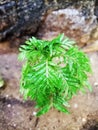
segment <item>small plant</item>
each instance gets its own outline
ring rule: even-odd
[[[40,109],[37,113],[37,116],[41,116],[40,115],[45,113],[50,109],[53,107],[60,111],[61,111],[65,113],[69,113],[67,109],[68,105],[69,106],[68,102],[72,97],[74,94],[75,96],[80,89],[83,92],[85,92],[85,87],[88,87],[91,91],[91,87],[88,82],[88,73],[90,73],[91,72],[90,63],[88,58],[83,52],[79,50],[77,46],[72,46],[76,43],[65,36],[65,39],[63,33],[56,38],[51,41],[49,41],[39,40],[33,37],[29,39],[29,40],[25,42],[25,45],[21,45],[19,58],[26,62],[23,66],[22,71],[21,83],[21,87],[20,89],[23,94],[25,99],[29,98],[35,101],[36,101],[36,107]]]

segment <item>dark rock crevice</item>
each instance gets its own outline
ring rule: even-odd
[[[97,22],[98,20],[98,0],[95,1],[95,6],[94,13],[97,18]]]

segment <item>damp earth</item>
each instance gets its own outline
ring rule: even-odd
[[[77,44],[89,57],[91,62],[92,70],[93,71],[91,76],[89,76],[89,80],[92,87],[92,92],[89,92],[87,89],[85,94],[84,94],[80,92],[70,100],[70,106],[69,108],[70,114],[65,114],[58,111],[54,109],[52,109],[47,113],[46,114],[39,117],[35,117],[36,111],[37,112],[35,108],[35,102],[29,100],[25,101],[19,90],[20,86],[19,82],[20,82],[22,63],[19,62],[18,57],[19,52],[18,50],[20,43],[19,41],[18,43],[19,38],[15,41],[14,39],[13,44],[8,41],[4,41],[0,43],[0,98],[0,130],[98,130],[98,24],[95,16],[92,16],[93,12],[93,7],[92,9],[90,5],[91,11],[91,17],[85,21],[85,17],[81,15],[81,7],[77,8],[70,7],[67,9],[60,10],[56,12],[56,11],[53,12],[46,16],[44,20],[41,24],[37,31],[38,31],[36,35],[38,38],[51,40],[52,38],[56,36],[60,33],[64,33],[67,36],[75,40]],[[80,23],[79,19],[81,19]]]

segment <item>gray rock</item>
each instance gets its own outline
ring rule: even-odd
[[[97,25],[96,15],[95,17],[94,12],[94,1],[90,1],[86,0],[88,1],[80,1],[64,9],[60,9],[55,11],[53,11],[48,15],[47,16],[39,30],[38,35],[41,38],[50,40],[51,39],[55,37],[60,33],[64,33],[67,36],[74,39],[78,42],[79,42],[82,35],[90,33]]]
[[[47,12],[50,12],[54,10],[63,9],[68,7],[72,5],[74,5],[78,8],[81,4],[82,8],[83,6],[82,11],[82,15],[83,15],[87,18],[92,17],[91,10],[93,9],[88,7],[90,6],[91,8],[91,3],[95,3],[95,0],[65,0],[52,0],[54,1],[48,0],[13,0],[0,0],[0,41],[5,39],[6,37],[13,38],[18,38],[24,36],[30,36],[36,33],[42,20]],[[94,7],[94,4],[93,5]]]

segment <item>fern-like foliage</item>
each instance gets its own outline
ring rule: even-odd
[[[41,116],[40,115],[45,113],[52,107],[54,107],[60,111],[64,112],[65,113],[69,113],[67,109],[68,105],[69,107],[68,101],[74,95],[80,90],[84,92],[85,92],[85,87],[88,87],[91,91],[91,88],[88,82],[88,73],[91,72],[90,63],[88,58],[83,52],[78,49],[78,47],[74,46],[75,42],[66,37],[62,34],[56,38],[51,41],[47,41],[39,40],[33,37],[29,39],[29,40],[25,42],[25,45],[21,45],[20,50],[19,58],[25,61],[25,65],[24,63],[22,70],[21,85],[21,91],[24,95],[25,99],[29,98],[35,101],[36,101],[36,105],[39,110],[37,114],[37,116]]]

